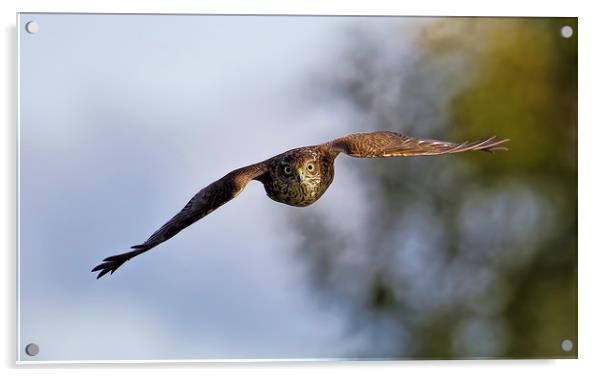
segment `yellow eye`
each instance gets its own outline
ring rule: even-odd
[[[292,168],[290,166],[286,165],[283,170],[285,174],[290,175],[292,172]]]
[[[315,167],[313,163],[311,163],[307,165],[307,169],[309,172],[313,172],[315,169]]]

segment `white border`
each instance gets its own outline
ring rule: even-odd
[[[151,364],[152,369],[144,369],[145,364],[89,365],[96,368],[84,372],[90,375],[106,375],[108,367],[111,373],[148,376],[163,375],[165,369],[172,369],[174,374],[199,374],[194,369],[200,367],[220,373],[238,371],[244,368],[251,375],[280,374],[298,369],[311,368],[323,373],[342,372],[352,375],[375,371],[389,375],[431,373],[463,376],[484,374],[506,376],[510,373],[534,368],[543,369],[547,376],[580,374],[592,370],[600,370],[597,362],[600,337],[601,306],[599,297],[601,258],[596,235],[599,231],[600,196],[598,152],[600,117],[595,110],[599,107],[600,69],[602,65],[598,44],[600,40],[600,13],[594,11],[594,2],[562,1],[531,2],[508,0],[502,2],[440,1],[425,0],[401,2],[372,0],[324,1],[310,0],[294,2],[270,1],[146,1],[124,0],[67,1],[63,0],[45,1],[5,0],[0,2],[4,31],[2,59],[4,84],[0,104],[4,120],[0,171],[5,183],[2,187],[2,206],[6,210],[0,221],[0,239],[6,240],[3,256],[4,282],[1,292],[5,310],[2,311],[5,339],[0,345],[4,368],[8,368],[8,375],[24,372],[31,375],[41,370],[46,375],[81,375],[81,364],[23,365],[15,370],[15,270],[16,259],[14,255],[17,241],[15,225],[16,197],[16,136],[15,71],[15,15],[17,11],[32,12],[204,13],[295,14],[445,15],[460,16],[482,15],[501,16],[550,16],[579,17],[578,29],[579,43],[579,234],[579,329],[579,360],[539,361],[408,361],[390,362],[300,363],[296,361],[268,364],[249,364],[248,360],[234,364],[217,361],[203,365],[187,360],[184,364],[173,365],[173,359]]]
[[[310,14],[333,15],[358,15],[457,16],[543,16],[574,17],[583,6],[579,6],[579,2],[572,2],[551,0],[539,5],[528,5],[526,1],[508,0],[501,2],[473,2],[465,0],[443,1],[424,0],[411,2],[373,0],[368,2],[360,0],[309,0],[294,2],[286,2],[274,0],[259,0],[201,1],[179,0],[168,1],[162,0],[147,0],[143,2],[132,0],[99,0],[82,2],[73,0],[57,0],[50,2],[41,0],[33,1],[22,1],[18,2],[18,8],[14,11],[27,12],[70,12],[157,13],[243,14]]]
[[[16,53],[17,63],[16,71],[17,69],[16,87],[17,85],[16,98],[17,105],[16,108],[16,131],[17,135],[16,156],[16,222],[16,250],[20,250],[20,214],[20,144],[20,129],[19,125],[21,124],[21,105],[20,94],[21,90],[20,85],[20,76],[21,72],[20,67],[20,45],[18,41],[14,41],[17,49]],[[16,356],[19,357],[19,349],[21,348],[20,313],[20,299],[21,295],[20,272],[20,253],[16,252],[16,308]],[[16,26],[17,30],[23,26],[20,21],[20,17],[16,16]]]

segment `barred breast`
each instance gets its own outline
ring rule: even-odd
[[[308,206],[318,200],[325,190],[327,188],[320,184],[320,179],[310,181],[296,182],[285,181],[278,179],[273,179],[271,184],[264,184],[265,189],[267,194],[271,199],[281,203],[293,206],[300,207]]]

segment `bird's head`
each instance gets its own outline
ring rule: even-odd
[[[319,165],[318,156],[314,153],[305,151],[307,152],[298,152],[287,155],[282,159],[279,167],[281,175],[290,182],[301,183],[315,180],[315,178],[319,176]]]

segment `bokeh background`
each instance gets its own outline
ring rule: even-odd
[[[176,16],[21,14],[19,18],[19,352],[20,361],[149,359],[446,358],[544,358],[577,357],[577,19],[543,18],[274,17],[260,16]],[[112,276],[97,280],[89,270],[102,259],[142,241],[180,209],[196,191],[229,171],[295,147],[323,142],[349,132],[391,130],[422,137],[458,141],[494,135],[511,139],[509,152],[397,159],[357,159],[339,156],[335,181],[320,201],[307,208],[292,208],[268,200],[259,183],[251,183],[239,197],[158,248],[127,263]],[[38,34],[27,34],[22,27],[33,19],[41,25]],[[33,358],[24,353],[25,344],[38,343],[41,352]],[[574,346],[568,353],[560,346],[568,338]]]

